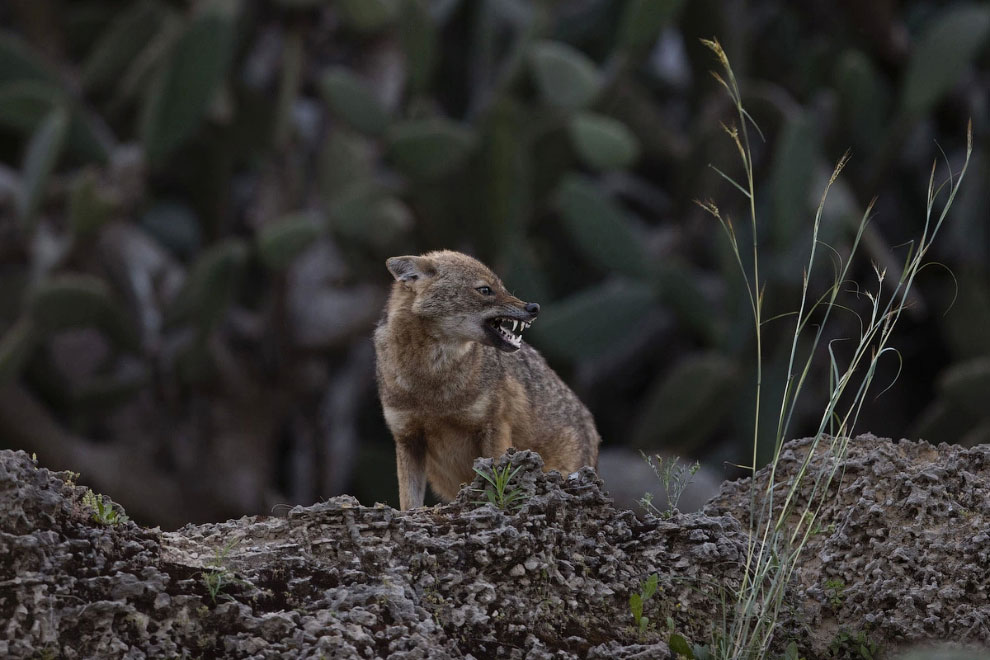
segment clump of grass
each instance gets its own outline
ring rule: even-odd
[[[499,509],[506,510],[514,510],[520,508],[528,498],[526,494],[518,488],[510,485],[510,482],[521,469],[522,465],[512,469],[511,464],[505,464],[501,468],[493,466],[489,472],[475,467],[474,471],[488,483],[483,492],[487,498],[479,503],[487,502]]]
[[[117,510],[109,500],[105,499],[103,495],[94,493],[95,492],[88,488],[82,499],[83,505],[91,509],[92,513],[92,519],[98,523],[107,526],[112,526],[125,523],[129,520],[127,515]]]
[[[680,464],[678,457],[666,458],[658,454],[649,456],[641,452],[647,463],[652,469],[663,486],[667,503],[667,508],[662,510],[653,503],[653,493],[645,493],[639,502],[642,507],[649,512],[664,519],[670,519],[677,510],[677,506],[684,492],[693,480],[694,476],[700,468],[700,462],[689,465]]]
[[[219,548],[205,570],[201,571],[201,580],[212,602],[216,604],[218,598],[232,599],[231,595],[223,593],[230,585],[244,583],[242,579],[237,578],[227,565],[227,561],[231,551],[237,545],[237,541],[232,541]]]
[[[216,604],[218,596],[222,596],[230,597],[226,594],[222,594],[223,590],[232,582],[232,575],[225,568],[215,568],[202,571],[201,578],[203,583],[212,602]]]
[[[842,359],[829,341],[826,346],[830,369],[827,397],[816,433],[796,476],[786,481],[777,476],[781,450],[815,356],[820,352],[833,310],[851,309],[839,300],[874,204],[870,203],[861,218],[845,260],[837,250],[831,250],[835,262],[830,286],[816,298],[809,288],[822,249],[829,248],[818,239],[826,198],[849,159],[848,152],[838,161],[822,195],[814,218],[810,252],[802,277],[801,297],[793,321],[786,384],[775,421],[775,443],[765,488],[759,493],[756,479],[758,442],[763,421],[760,417],[764,360],[763,343],[764,315],[764,282],[760,275],[754,170],[750,130],[760,131],[742,104],[739,86],[724,50],[717,41],[701,40],[719,59],[722,71],[712,74],[728,93],[735,108],[738,124],[723,125],[741,161],[746,180],[741,182],[714,168],[747,199],[751,254],[744,260],[737,229],[712,200],[698,203],[720,223],[742,274],[754,322],[756,351],[756,397],[754,421],[749,536],[742,582],[727,606],[711,647],[716,658],[766,658],[771,644],[786,591],[809,536],[820,529],[819,515],[829,500],[829,487],[840,473],[846,451],[881,358],[899,355],[890,344],[892,332],[907,304],[915,280],[955,198],[969,164],[972,147],[972,126],[968,130],[965,162],[957,177],[950,172],[946,181],[936,186],[936,164],[932,168],[928,188],[925,222],[921,237],[912,242],[901,274],[885,295],[883,288],[888,273],[874,264],[877,282],[873,290],[856,286],[857,295],[868,302],[866,313],[860,315],[860,334],[847,340],[852,356]],[[827,459],[812,468],[812,458],[823,451]],[[939,211],[936,201],[946,191],[948,196]]]

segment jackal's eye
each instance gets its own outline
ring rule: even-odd
[[[488,286],[481,286],[476,288],[477,291],[483,295],[488,296],[494,295],[493,289]]]

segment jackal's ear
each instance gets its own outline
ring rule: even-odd
[[[429,277],[435,274],[436,270],[434,265],[428,258],[419,256],[400,256],[387,259],[386,266],[389,271],[397,281],[406,283]]]

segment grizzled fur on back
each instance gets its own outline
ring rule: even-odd
[[[568,474],[585,465],[596,466],[600,439],[590,413],[533,348],[521,341],[521,334],[538,316],[539,306],[519,299],[509,293],[496,275],[479,261],[458,252],[440,251],[419,256],[393,257],[386,264],[396,281],[375,335],[378,385],[386,421],[395,439],[401,508],[423,505],[426,481],[440,498],[453,499],[462,483],[471,482],[473,460],[480,456],[497,457],[510,447],[540,452],[546,467]]]

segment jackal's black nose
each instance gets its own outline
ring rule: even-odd
[[[527,303],[524,308],[526,312],[531,314],[535,316],[539,313],[540,309],[540,305],[536,303]]]

